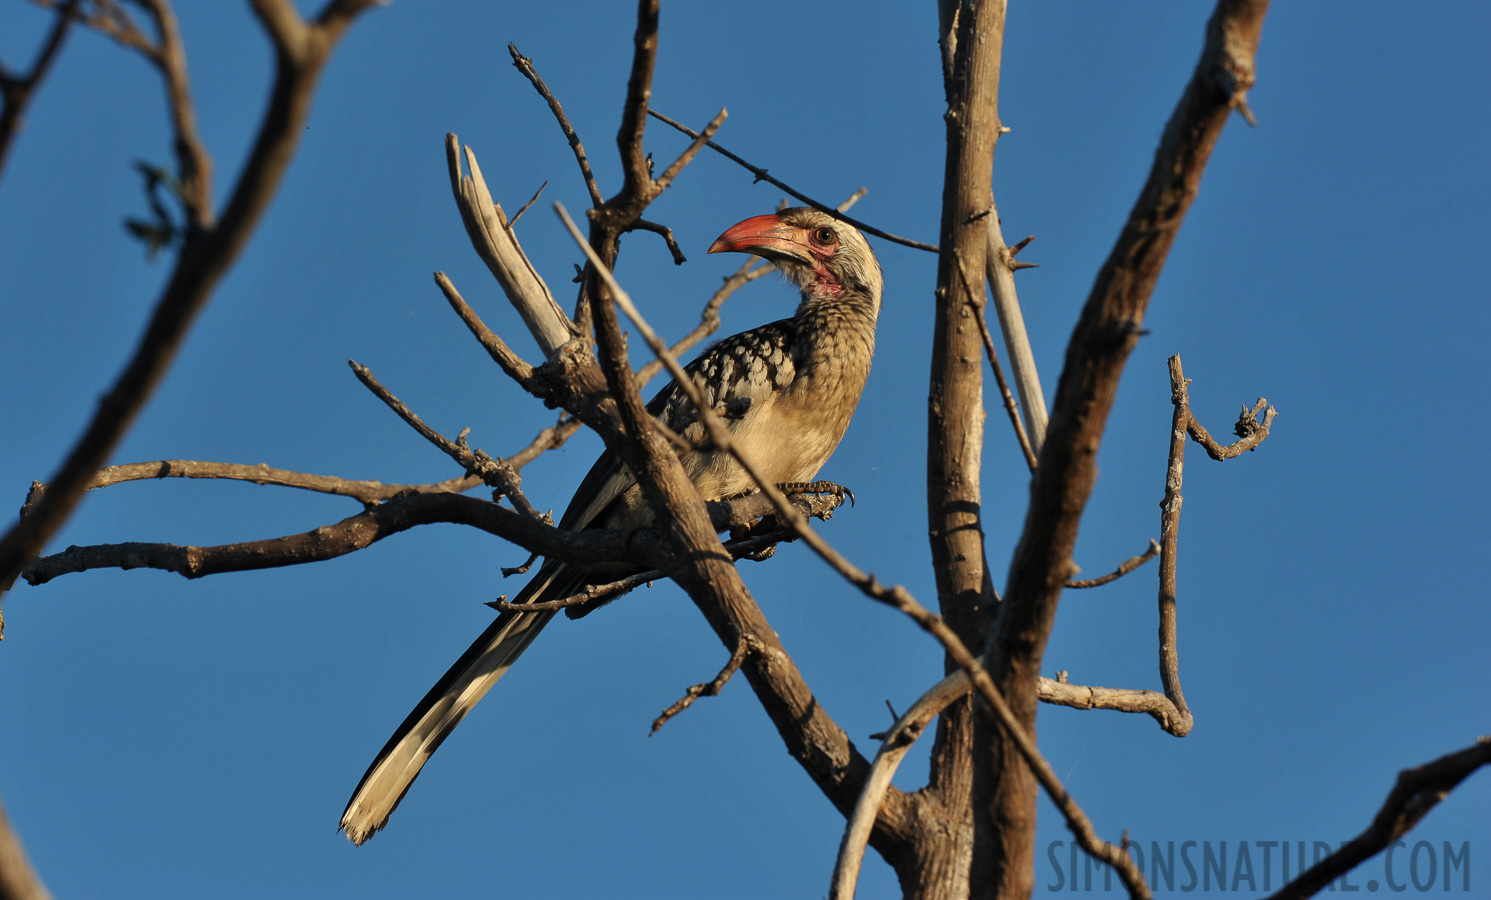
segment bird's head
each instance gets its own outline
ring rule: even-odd
[[[806,300],[837,298],[847,293],[865,296],[878,306],[883,282],[879,264],[865,239],[857,229],[811,207],[794,207],[772,214],[749,218],[731,227],[712,244],[708,252],[737,251],[750,253],[771,260],[786,278],[800,287]]]

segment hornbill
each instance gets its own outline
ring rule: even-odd
[[[773,482],[784,484],[811,481],[842,439],[860,397],[870,369],[882,288],[880,265],[858,230],[812,208],[801,207],[747,219],[725,231],[708,252],[739,251],[765,257],[802,291],[795,315],[719,341],[688,366],[712,408],[726,407],[733,438]],[[553,618],[554,611],[506,612],[498,617],[424,697],[394,733],[354,790],[339,826],[358,845],[383,827],[431,754]],[[712,446],[687,394],[671,382],[648,405],[648,411],[681,435],[695,450],[680,453],[680,461],[702,498],[713,501],[746,493],[756,486],[732,456]],[[559,523],[560,529],[635,529],[650,524],[653,516],[630,471],[607,449],[584,478]],[[609,577],[571,562],[548,560],[512,602],[520,604],[561,599]]]

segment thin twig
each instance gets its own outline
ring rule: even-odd
[[[969,299],[969,304],[979,328],[984,347],[1020,448],[1030,470],[1034,471],[1037,464],[1037,457],[1019,413],[1018,406],[1007,383],[986,319],[982,295],[973,291],[960,258],[958,264],[959,272]]]
[[[673,234],[672,229],[664,225],[639,218],[633,224],[629,230],[638,230],[651,232],[660,235],[663,239],[672,256],[675,265],[683,265],[687,260]]]
[[[1097,587],[1114,581],[1138,568],[1151,559],[1160,554],[1161,550],[1160,544],[1151,538],[1148,549],[1144,553],[1130,558],[1119,565],[1115,571],[1096,578],[1083,580],[1071,579],[1066,582],[1066,588],[1083,589]]]
[[[1241,439],[1228,447],[1221,447],[1196,420],[1190,409],[1188,391],[1189,379],[1185,378],[1179,354],[1168,359],[1168,366],[1173,410],[1164,497],[1162,502],[1160,570],[1158,599],[1160,622],[1160,675],[1165,694],[1174,704],[1189,728],[1191,715],[1183,695],[1179,678],[1177,635],[1177,571],[1178,535],[1183,498],[1182,493],[1185,442],[1188,434],[1205,448],[1214,460],[1231,458],[1254,448],[1266,438],[1276,411],[1263,400],[1250,412],[1246,407],[1236,427]],[[1261,424],[1257,418],[1260,413],[1263,417]]]
[[[1240,438],[1229,445],[1222,446],[1193,416],[1188,419],[1187,430],[1191,437],[1204,448],[1212,459],[1220,461],[1235,458],[1254,449],[1268,437],[1270,427],[1278,412],[1263,398],[1259,398],[1251,409],[1244,406],[1233,431]]]
[[[192,231],[212,226],[215,219],[211,182],[213,162],[198,133],[195,109],[191,94],[185,51],[174,13],[167,0],[139,0],[153,21],[158,36],[153,54],[146,54],[157,66],[166,82],[170,115],[174,134],[173,149],[177,159],[177,180],[181,188],[180,198],[186,215],[189,241]]]
[[[753,643],[743,635],[738,641],[727,663],[713,680],[709,682],[690,686],[682,697],[663,711],[653,722],[648,737],[656,734],[658,730],[674,717],[689,707],[701,696],[717,696],[727,681],[742,665]]]
[[[1166,733],[1183,738],[1190,732],[1193,721],[1188,711],[1183,715],[1170,698],[1161,693],[1148,690],[1112,688],[1072,684],[1065,679],[1066,673],[1062,672],[1057,679],[1042,677],[1037,680],[1037,695],[1041,702],[1086,710],[1104,710],[1151,715]]]
[[[528,390],[533,382],[533,368],[516,353],[491,329],[486,325],[464,299],[445,273],[438,271],[434,273],[435,281],[452,308],[486,350],[491,358],[512,378]]]
[[[582,143],[567,117],[562,106],[538,74],[531,59],[519,53],[514,44],[509,43],[507,48],[513,59],[513,66],[526,77],[549,106],[574,154],[594,208],[598,208],[604,203]]]
[[[1024,424],[1030,436],[1029,441],[1037,457],[1044,442],[1048,421],[1048,412],[1035,360],[1017,295],[1013,274],[1017,270],[1036,267],[1034,263],[1017,261],[1014,256],[1033,239],[1028,237],[1013,248],[1005,246],[997,209],[987,217],[985,272],[989,288],[990,301],[995,309],[1008,354],[1015,384],[1021,400]]]
[[[857,228],[861,231],[906,246],[934,253],[938,252],[937,246],[895,235],[848,216],[794,189],[785,183],[769,175],[767,170],[753,165],[710,140],[707,145],[752,173],[758,181],[767,181],[803,203]],[[692,138],[699,139],[700,133],[650,108],[648,114]]]
[[[536,191],[534,195],[512,216],[508,224],[510,228],[515,227],[517,223],[521,218],[536,202],[546,188],[549,181],[545,180]]]
[[[562,417],[556,425],[543,429],[526,448],[505,458],[505,462],[519,470],[544,452],[561,447],[580,427],[580,421],[571,417]]]
[[[122,46],[149,56],[158,52],[157,48],[136,24],[126,11],[113,0],[93,0],[93,13],[76,10],[71,14],[74,19],[89,28],[113,40]],[[37,6],[57,10],[69,4],[55,0],[32,0]]]
[[[722,108],[679,156],[655,181],[656,187],[659,192],[666,189],[683,169],[711,139],[728,117],[728,111]]]
[[[515,468],[504,460],[494,458],[479,449],[473,451],[466,443],[467,431],[463,431],[456,441],[451,441],[432,428],[377,380],[368,368],[350,359],[349,364],[361,383],[419,434],[449,456],[469,473],[478,477],[501,496],[508,497],[519,511],[535,519],[544,518],[532,505],[521,490],[521,476]]]

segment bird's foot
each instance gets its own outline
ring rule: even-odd
[[[778,489],[788,496],[807,494],[825,494],[834,496],[842,500],[846,499],[850,502],[851,506],[855,505],[855,497],[851,490],[834,482],[821,480],[810,482],[799,482],[785,483],[777,485]]]

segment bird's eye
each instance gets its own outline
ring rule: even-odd
[[[837,236],[832,228],[825,226],[821,226],[813,230],[812,236],[814,241],[823,245],[834,245],[837,241]]]

